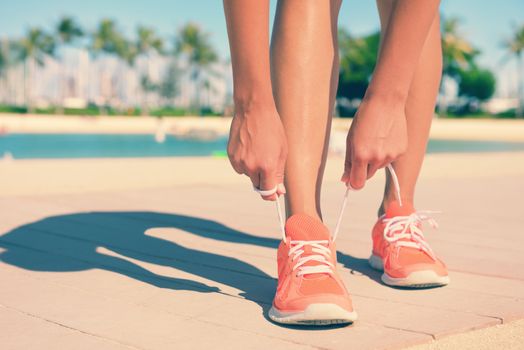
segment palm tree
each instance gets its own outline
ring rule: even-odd
[[[514,56],[517,66],[518,94],[517,98],[518,102],[517,109],[517,116],[524,117],[524,102],[523,98],[524,92],[524,83],[523,70],[522,55],[524,51],[524,23],[519,27],[515,27],[512,37],[507,39],[503,44],[506,49],[510,55]]]
[[[168,67],[164,76],[161,82],[158,87],[158,91],[163,101],[164,106],[169,106],[172,104],[172,100],[178,95],[179,91],[179,87],[178,83],[180,75],[180,72],[175,62],[171,62]]]
[[[154,28],[143,26],[137,26],[137,40],[136,42],[137,54],[145,56],[146,62],[146,71],[142,74],[140,79],[141,83],[142,97],[142,105],[141,110],[143,115],[147,115],[149,113],[148,104],[148,92],[152,90],[151,87],[152,86],[150,76],[150,55],[154,52],[162,54],[164,44],[162,39],[156,35]]]
[[[8,52],[6,48],[7,43],[7,39],[3,39],[0,48],[0,75],[2,75],[5,71],[7,69],[8,61]]]
[[[91,43],[89,48],[92,54],[96,56],[101,53],[104,53],[110,55],[114,55],[117,57],[122,58],[131,63],[134,59],[133,49],[131,50],[125,38],[118,28],[116,23],[114,20],[105,18],[100,21],[95,31],[91,36]],[[105,105],[107,105],[109,101],[109,96],[106,95],[106,91],[101,78],[100,80],[100,89],[104,99],[103,104],[100,108],[101,113],[105,115]],[[113,94],[112,90],[109,94]]]
[[[0,83],[4,83],[9,64],[9,46],[8,40],[5,38],[1,40],[0,47]],[[0,85],[0,91],[3,90],[1,89],[2,85]]]
[[[461,70],[465,70],[472,67],[474,64],[474,60],[480,52],[472,46],[472,44],[462,37],[459,31],[460,20],[457,18],[447,18],[442,21],[441,29],[442,35],[443,68],[443,74],[455,79]]]
[[[11,87],[10,80],[8,74],[11,67],[15,65],[20,56],[19,51],[20,47],[19,43],[8,38],[6,36],[0,40],[0,82],[3,86],[3,98],[0,102],[5,103],[13,103],[13,90]]]
[[[102,52],[110,54],[121,54],[125,49],[125,39],[119,30],[115,21],[111,19],[105,19],[101,20],[96,30],[92,36],[92,42],[91,49],[95,54]]]
[[[193,23],[188,23],[180,30],[175,41],[175,54],[179,55],[181,54],[186,56],[189,64],[190,74],[190,78],[196,86],[196,97],[192,105],[200,110],[200,90],[205,88],[207,78],[204,76],[217,75],[212,69],[212,64],[218,61],[218,56],[209,41],[209,34],[202,31],[199,26]]]
[[[129,92],[127,81],[129,70],[133,68],[135,64],[136,60],[138,56],[138,48],[135,43],[128,40],[124,38],[124,44],[123,48],[117,55],[122,61],[126,63],[126,68],[125,66],[126,71],[122,74],[121,74],[123,86],[126,87],[125,94],[127,98],[128,90]]]
[[[61,18],[58,22],[56,26],[56,35],[58,42],[62,45],[71,45],[73,44],[84,35],[84,32],[80,25],[76,22],[74,18],[66,16]],[[61,84],[60,109],[60,114],[63,110],[63,104],[65,96],[65,92],[67,84],[65,74],[62,74],[61,79]]]
[[[65,16],[60,19],[57,25],[56,30],[57,35],[59,39],[62,44],[72,44],[79,38],[83,37],[84,32],[80,25],[76,21],[75,19],[71,17]]]
[[[33,112],[32,99],[32,77],[34,65],[44,66],[46,56],[53,56],[55,51],[55,41],[52,35],[45,32],[40,28],[30,28],[27,33],[25,38],[23,38],[17,43],[18,57],[24,64],[24,80],[25,102],[29,113]]]
[[[441,30],[442,40],[441,40],[443,59],[443,76],[451,78],[457,81],[460,79],[460,72],[474,68],[476,56],[480,53],[467,39],[463,38],[459,31],[460,20],[457,18],[443,18],[441,25]],[[439,101],[438,109],[440,113],[446,113],[447,105],[445,98],[441,98]],[[440,88],[442,96],[445,96],[443,78]]]
[[[339,30],[339,41],[340,63],[339,87],[337,93],[338,97],[347,98],[348,100],[357,99],[362,99],[369,83],[369,80],[374,70],[376,64],[380,40],[380,32],[375,32],[366,36],[358,37],[353,36],[343,29]]]

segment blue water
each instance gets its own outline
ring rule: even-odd
[[[0,158],[8,152],[16,159],[45,158],[100,158],[123,157],[153,157],[176,156],[199,156],[224,155],[226,150],[227,138],[223,137],[213,140],[203,140],[189,139],[172,136],[166,136],[165,142],[157,143],[153,135],[119,134],[9,134],[0,137]],[[454,152],[484,152],[524,150],[524,143],[485,141],[444,140],[430,140],[428,147],[428,153]]]

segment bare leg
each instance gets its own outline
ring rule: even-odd
[[[435,104],[441,77],[442,67],[442,57],[440,37],[440,23],[438,14],[433,22],[427,37],[415,72],[410,87],[406,107],[406,112],[408,136],[408,147],[406,153],[395,161],[393,165],[400,182],[402,202],[413,206],[415,187],[425,154],[431,123],[434,113]],[[377,0],[380,16],[382,33],[386,32],[393,5],[392,0]],[[388,172],[383,201],[379,210],[379,215],[383,214],[390,202],[395,200],[394,191]]]
[[[285,172],[285,181],[288,216],[298,213],[304,213],[321,219],[320,201],[321,185],[327,154],[331,121],[338,82],[338,66],[337,21],[341,0],[322,1],[280,0],[277,9],[271,46],[271,68],[273,88],[276,105],[284,126],[288,143],[288,155]]]

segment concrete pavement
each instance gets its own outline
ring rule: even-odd
[[[351,327],[321,329],[286,328],[272,323],[266,318],[275,288],[275,248],[278,243],[278,223],[273,205],[259,200],[251,191],[246,180],[234,174],[225,159],[195,158],[164,159],[16,161],[0,163],[0,188],[4,194],[0,200],[0,342],[2,349],[53,349],[57,348],[96,349],[398,349],[412,345],[433,346],[467,332],[517,321],[516,339],[522,339],[524,312],[524,236],[521,200],[524,193],[524,152],[482,154],[436,154],[428,156],[419,184],[417,208],[444,211],[436,217],[440,224],[439,231],[426,230],[433,247],[450,268],[451,283],[448,287],[426,290],[401,290],[381,285],[380,275],[366,265],[371,245],[369,234],[382,189],[382,176],[376,176],[363,190],[351,196],[338,241],[340,271],[353,296],[360,320]],[[342,159],[333,156],[329,161],[323,198],[325,222],[333,228],[344,188],[338,181]],[[482,337],[475,335],[458,343],[469,345]]]

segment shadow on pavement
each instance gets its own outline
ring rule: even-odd
[[[153,212],[87,212],[49,217],[38,221],[21,226],[0,236],[0,247],[5,249],[0,255],[0,261],[25,269],[36,271],[79,271],[97,268],[117,273],[162,288],[206,293],[211,292],[222,292],[219,288],[189,279],[177,278],[156,274],[123,257],[172,268],[241,290],[241,296],[260,305],[266,318],[276,286],[274,278],[252,265],[233,257],[207,252],[205,245],[199,250],[185,247],[176,243],[176,236],[168,240],[147,235],[147,230],[161,228],[176,228],[198,236],[226,242],[245,244],[271,248],[276,248],[281,240],[256,236],[230,228],[215,221],[190,216]],[[381,275],[369,267],[366,260],[339,253],[338,257],[340,262],[354,273],[362,273],[378,281]],[[99,252],[99,248],[104,248],[120,255],[120,257]]]

